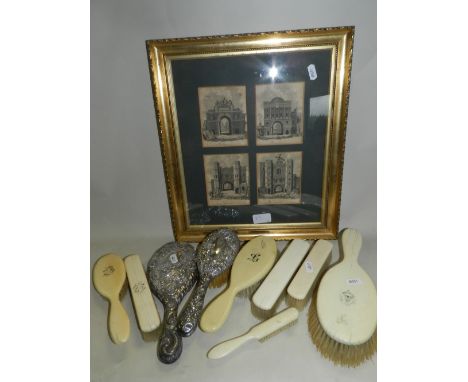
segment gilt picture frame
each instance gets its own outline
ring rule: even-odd
[[[176,241],[200,242],[209,232],[222,227],[233,228],[242,241],[265,234],[278,240],[303,239],[336,239],[339,229],[341,190],[354,34],[354,26],[289,31],[155,40],[146,41],[157,124],[173,231]]]

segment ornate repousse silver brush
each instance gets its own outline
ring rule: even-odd
[[[150,289],[162,303],[164,307],[164,320],[162,326],[162,333],[159,341],[157,355],[160,361],[167,364],[173,363],[180,357],[182,350],[182,340],[176,329],[177,321],[177,314],[178,306],[185,295],[188,293],[195,283],[198,275],[197,268],[195,261],[195,249],[189,244],[170,242],[158,249],[151,258],[147,266],[147,272]]]
[[[182,336],[187,337],[193,334],[198,324],[203,308],[205,295],[211,280],[225,271],[231,266],[239,250],[240,242],[236,233],[232,230],[226,228],[222,228],[209,234],[197,248],[196,255],[196,260],[199,276],[198,282],[192,295],[180,314],[177,329]]]

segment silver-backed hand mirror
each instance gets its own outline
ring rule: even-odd
[[[178,306],[183,298],[190,290],[196,281],[198,273],[195,261],[195,249],[189,244],[185,244],[174,242],[170,242],[158,249],[153,255],[147,265],[147,272],[149,284],[152,291],[162,303],[164,307],[164,319],[162,325],[162,333],[158,345],[157,355],[159,360],[164,363],[169,364],[174,362],[180,357],[182,350],[182,340],[176,329]]]

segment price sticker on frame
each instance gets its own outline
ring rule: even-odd
[[[265,213],[261,214],[256,214],[252,216],[254,225],[255,224],[268,223],[271,223],[271,214],[269,213]]]

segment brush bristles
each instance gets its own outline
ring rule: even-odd
[[[230,268],[229,268],[223,272],[222,273],[211,280],[209,287],[210,289],[215,288],[219,288],[225,285],[227,282],[229,278],[230,272]]]
[[[336,365],[351,367],[355,367],[367,360],[371,359],[377,348],[377,332],[376,330],[368,341],[360,345],[345,345],[331,338],[324,330],[319,321],[316,307],[315,298],[310,305],[309,311],[308,326],[312,340],[316,347],[323,357],[329,359]]]
[[[287,304],[292,307],[294,307],[299,310],[305,309],[304,308],[309,300],[310,296],[310,294],[303,299],[297,299],[293,297],[288,294],[286,300]]]
[[[159,325],[157,329],[156,329],[151,332],[141,332],[142,337],[145,342],[154,342],[158,341],[159,337],[161,336],[162,332],[163,324]]]
[[[259,339],[259,340],[257,341],[264,342],[281,332],[295,325],[298,321],[297,319],[293,321],[292,321],[286,325]]]
[[[267,311],[263,310],[264,309],[258,308],[252,301],[251,306],[251,313],[258,319],[264,320],[270,318],[274,313],[274,309],[271,309]]]
[[[284,299],[285,297],[285,293],[284,290],[271,309],[267,310],[262,309],[258,307],[252,302],[251,303],[251,312],[256,318],[264,320],[265,319],[271,318],[275,313],[278,307]]]
[[[262,280],[259,281],[251,286],[241,291],[236,295],[239,297],[246,298],[250,299],[260,285]]]

